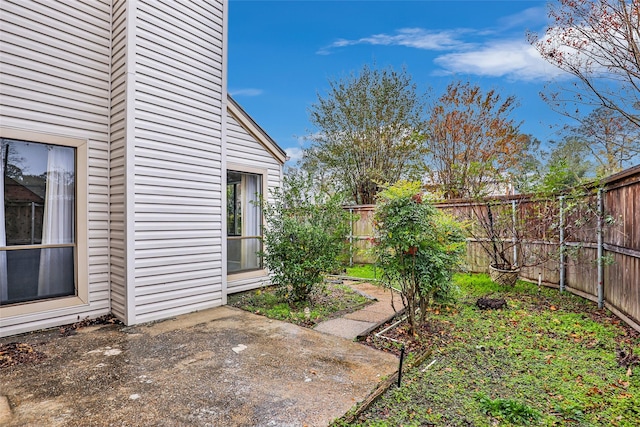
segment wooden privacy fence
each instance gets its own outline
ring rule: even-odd
[[[491,200],[514,210],[513,215],[519,219],[537,217],[537,220],[523,219],[527,221],[546,221],[545,225],[524,227],[529,235],[518,235],[518,250],[509,256],[524,258],[527,253],[548,253],[539,264],[522,268],[520,275],[522,279],[565,290],[596,302],[601,307],[606,307],[634,328],[640,332],[640,164],[608,178],[596,193],[583,196],[581,205],[589,207],[590,215],[580,208],[564,212],[562,207],[571,204],[571,200],[540,201],[524,196],[499,197]],[[358,217],[352,224],[350,240],[350,263],[373,263],[370,253],[374,205],[346,207]],[[486,272],[489,264],[489,257],[482,248],[480,240],[468,237],[466,264],[470,272]],[[471,218],[471,209],[486,209],[486,204],[468,200],[454,200],[435,204],[438,208],[458,218]],[[528,214],[533,210],[539,213],[536,217]]]

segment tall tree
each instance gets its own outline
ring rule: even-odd
[[[472,197],[479,196],[493,188],[506,176],[508,170],[518,162],[518,150],[528,142],[529,136],[519,133],[519,125],[510,116],[517,104],[513,96],[503,98],[495,89],[484,93],[479,86],[458,81],[450,84],[444,93],[431,108],[427,126],[429,134],[428,143],[430,174],[431,181],[442,189],[445,198]]]
[[[551,5],[549,15],[552,22],[544,35],[530,34],[529,40],[547,61],[578,78],[568,85],[561,83],[560,89],[552,89],[542,96],[557,110],[573,117],[580,114],[580,105],[602,106],[616,111],[636,126],[640,126],[640,0],[559,0]]]
[[[544,170],[534,189],[537,193],[550,194],[569,191],[583,183],[588,176],[593,177],[595,171],[593,166],[589,160],[589,148],[585,141],[575,136],[568,135],[558,142],[551,142],[552,148],[548,156]]]
[[[523,135],[523,141],[519,148],[518,153],[519,160],[515,165],[510,168],[508,175],[515,192],[523,194],[532,192],[539,179],[543,172],[544,166],[544,157],[545,153],[542,148],[542,142],[537,138],[532,135],[527,135],[526,139]]]
[[[335,185],[345,190],[354,204],[372,204],[381,184],[397,182],[400,178],[410,178],[419,175],[424,170],[424,100],[417,92],[415,84],[405,70],[398,72],[390,68],[381,70],[365,66],[360,71],[340,80],[329,81],[329,90],[325,97],[318,94],[318,101],[309,108],[310,122],[318,129],[308,136],[312,144],[305,152],[303,163],[313,163],[315,168],[323,168]]]
[[[616,111],[602,107],[594,110],[582,120],[580,126],[569,127],[569,135],[584,144],[584,149],[596,163],[596,171],[599,176],[606,176],[619,171],[631,165],[640,160],[640,128],[628,120]]]

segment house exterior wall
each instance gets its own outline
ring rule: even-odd
[[[230,165],[239,164],[257,170],[264,170],[267,190],[267,199],[271,202],[270,190],[281,186],[282,180],[282,163],[275,158],[256,137],[249,132],[241,125],[233,114],[228,114],[227,119],[227,133],[226,146],[227,160]],[[269,283],[269,276],[265,270],[257,273],[242,273],[228,276],[227,287],[227,293],[234,293],[256,288]]]
[[[87,181],[86,194],[77,195],[86,201],[87,244],[85,253],[78,254],[84,271],[78,285],[87,291],[86,301],[68,306],[60,306],[37,312],[26,310],[21,314],[6,315],[10,310],[3,307],[0,311],[0,335],[10,335],[37,329],[71,323],[88,316],[93,317],[108,313],[110,309],[109,294],[109,100],[110,77],[111,13],[109,4],[100,2],[74,3],[72,7],[66,2],[35,2],[3,0],[0,4],[0,29],[2,36],[0,47],[0,129],[4,135],[17,136],[53,143],[60,138],[70,138],[86,144],[86,169],[80,172]]]
[[[127,111],[131,109],[133,104],[127,94],[128,83],[133,76],[129,74],[128,65],[128,52],[130,44],[134,44],[135,40],[129,41],[128,34],[133,32],[129,24],[134,15],[132,8],[127,0],[114,0],[112,7],[112,39],[110,111],[111,118],[110,135],[110,159],[109,163],[110,189],[109,233],[110,251],[109,259],[110,263],[110,299],[112,313],[121,320],[127,321],[127,265],[126,260],[127,252],[126,241],[126,187],[127,167],[126,155],[128,124],[133,121],[127,119]]]
[[[128,162],[133,161],[133,171],[128,176],[132,182],[127,187],[127,211],[132,213],[133,238],[128,240],[129,246],[128,269],[133,272],[128,281],[130,299],[133,303],[128,323],[139,323],[181,314],[222,304],[222,133],[224,88],[223,75],[225,32],[223,19],[226,6],[223,1],[162,2],[137,0],[134,58],[128,59],[136,65],[128,67],[135,76],[135,82],[131,82],[134,98],[132,126],[133,137],[127,137]]]
[[[227,293],[260,286],[269,278],[265,273],[233,278],[227,290],[225,204],[227,162],[264,172],[268,189],[281,185],[284,154],[226,94],[226,0],[123,0],[80,2],[47,2],[1,0],[0,131],[3,137],[76,147],[77,296],[3,306],[0,310],[0,337],[56,326],[111,313],[129,325],[156,320],[224,304]],[[242,113],[240,120],[228,116],[228,101]]]

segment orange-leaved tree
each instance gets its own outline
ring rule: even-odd
[[[518,103],[513,96],[504,97],[494,89],[484,92],[480,87],[466,82],[457,81],[451,83],[431,107],[428,122],[428,158],[430,179],[443,193],[445,198],[475,197],[485,195],[500,187],[510,168],[517,164],[522,147],[528,143],[529,137],[520,133],[519,129],[520,125],[510,116]]]

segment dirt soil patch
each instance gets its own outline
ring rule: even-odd
[[[321,288],[311,294],[309,301],[294,303],[285,302],[278,295],[274,286],[243,292],[229,296],[228,305],[235,307],[257,314],[311,328],[320,322],[339,317],[358,310],[375,301],[355,291],[340,281],[329,281]]]

